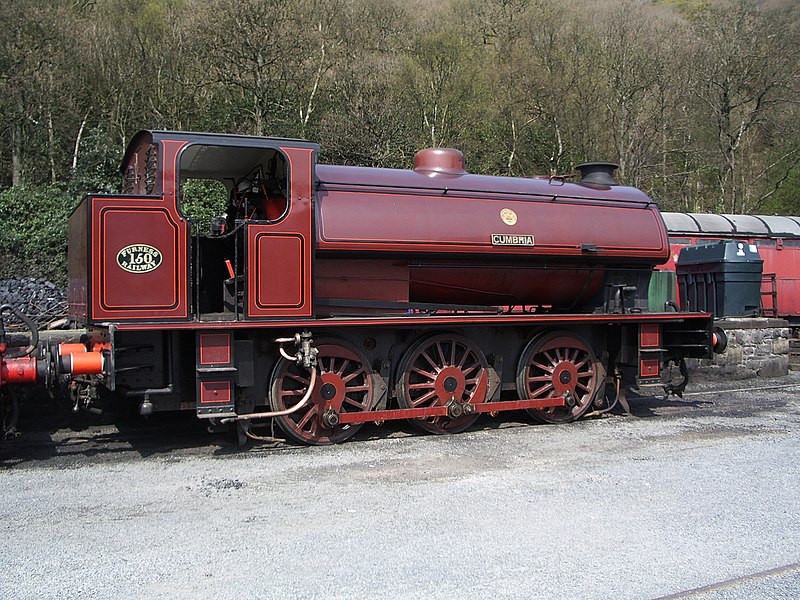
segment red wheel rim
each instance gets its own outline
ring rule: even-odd
[[[591,348],[584,340],[570,332],[553,332],[534,339],[529,343],[521,357],[517,373],[517,385],[519,397],[523,399],[540,399],[565,396],[569,397],[572,405],[539,410],[529,410],[530,414],[542,421],[552,423],[560,423],[572,421],[580,417],[588,409],[596,394],[602,378],[599,374],[601,369]]]
[[[421,340],[408,351],[401,365],[397,390],[398,404],[403,408],[424,408],[445,405],[453,401],[472,404],[485,402],[488,389],[488,364],[481,350],[470,339],[454,334],[442,334]],[[437,417],[410,420],[415,427],[431,433],[454,433],[465,430],[476,421],[479,416],[471,414],[452,419],[448,417]]]
[[[294,413],[276,419],[283,431],[294,441],[315,445],[329,444],[343,441],[354,435],[363,424],[349,424],[327,427],[321,417],[331,408],[336,412],[362,412],[371,409],[373,400],[373,382],[368,362],[356,349],[345,341],[323,341],[316,345],[318,351],[318,376],[308,404]],[[302,399],[308,389],[310,373],[291,362],[281,358],[276,367],[272,377],[270,404],[273,410],[284,410],[293,406]]]

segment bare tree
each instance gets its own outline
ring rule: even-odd
[[[797,100],[800,65],[797,53],[797,19],[792,12],[767,10],[754,0],[737,0],[712,6],[695,25],[698,53],[695,63],[697,71],[696,94],[710,118],[706,120],[714,143],[709,149],[707,160],[715,169],[716,196],[712,209],[734,213],[754,209],[773,192],[776,179],[766,174],[777,171],[785,173],[798,162],[798,147],[796,143],[779,156],[764,152],[766,137],[776,133],[769,130],[778,124],[775,115]]]

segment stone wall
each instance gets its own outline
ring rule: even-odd
[[[728,337],[728,347],[724,353],[714,355],[713,359],[693,360],[686,361],[690,372],[694,372],[700,377],[736,379],[745,379],[757,377],[778,377],[787,375],[789,367],[789,350],[790,328],[788,322],[781,319],[759,318],[725,318],[716,323],[725,330]]]

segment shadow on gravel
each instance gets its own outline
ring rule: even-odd
[[[19,435],[7,440],[0,439],[0,469],[46,461],[50,464],[73,466],[89,458],[93,462],[124,460],[133,454],[142,458],[161,456],[177,460],[188,454],[212,455],[222,457],[247,453],[263,453],[291,450],[297,451],[308,447],[285,440],[280,428],[262,424],[255,431],[266,440],[248,440],[247,445],[240,449],[236,432],[208,433],[205,422],[197,419],[193,411],[156,414],[145,419],[139,416],[134,406],[115,405],[99,416],[85,413],[73,414],[67,405],[41,396],[24,404],[18,427]],[[758,388],[759,382],[752,382],[752,390],[720,389],[710,384],[698,386],[701,390],[689,393],[686,398],[669,397],[651,390],[629,391],[628,396],[632,416],[639,418],[671,418],[703,415],[720,410],[727,417],[746,417],[765,409],[779,407],[787,403],[774,388]],[[367,422],[348,443],[387,439],[424,438],[432,435],[421,432],[408,421],[392,421],[377,425]],[[533,431],[544,426],[525,411],[509,411],[493,417],[483,416],[465,432],[491,431],[508,428],[529,428]],[[622,406],[616,406],[612,411],[589,419],[625,418]],[[788,379],[800,387],[800,376]],[[775,388],[791,387],[779,380]]]
[[[98,415],[83,413],[74,414],[62,407],[49,406],[46,412],[24,410],[14,437],[0,441],[0,468],[54,460],[68,464],[74,464],[73,460],[90,458],[99,461],[121,460],[133,453],[143,458],[168,454],[177,450],[201,450],[216,447],[238,452],[235,435],[211,434],[206,430],[205,423],[198,420],[193,412],[159,413],[145,419],[132,411],[110,410]]]
[[[629,391],[627,397],[630,407],[632,416],[641,418],[660,417],[664,417],[671,408],[673,412],[688,408],[697,409],[713,406],[715,402],[708,400],[701,400],[693,398],[682,398],[674,396],[660,395],[651,395],[640,393],[633,391]],[[618,405],[611,413],[617,415],[625,415],[622,407]]]

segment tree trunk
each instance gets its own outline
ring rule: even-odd
[[[15,187],[22,184],[22,171],[21,148],[22,128],[19,122],[13,124],[12,133],[12,186]]]
[[[55,139],[52,114],[52,111],[48,110],[48,157],[50,169],[50,183],[54,185],[57,178],[56,174],[55,155]]]
[[[88,110],[82,121],[75,140],[73,155],[71,166],[71,172],[73,175],[77,167],[81,140],[87,121],[89,114]]]

